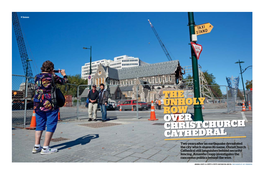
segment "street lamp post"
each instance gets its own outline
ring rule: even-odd
[[[194,89],[194,96],[199,102],[199,105],[194,105],[194,121],[204,121],[203,118],[202,112],[202,108],[200,104],[200,101],[198,99],[200,96],[199,78],[198,67],[198,63],[197,59],[195,55],[195,53],[191,46],[192,64],[193,73],[193,77],[194,83],[193,81]],[[192,43],[192,35],[195,34],[195,25],[193,12],[188,12],[189,28],[190,40]],[[194,40],[193,42],[195,42]]]
[[[92,46],[89,47],[91,48],[83,47],[83,49],[89,49],[90,51],[90,70],[89,75],[93,74],[92,73],[91,62],[92,64]],[[90,91],[91,89],[91,84],[89,87]]]
[[[248,67],[242,72],[241,63],[244,63],[244,61],[240,61],[240,59],[237,63],[236,61],[235,64],[239,64],[240,68],[240,72],[241,76],[243,89],[244,95],[244,100],[246,103],[246,109],[248,107],[247,104],[245,92],[244,84],[243,79],[243,75],[242,75]],[[249,67],[250,67],[250,66],[249,65]]]

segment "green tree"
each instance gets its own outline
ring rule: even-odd
[[[68,78],[68,83],[64,85],[57,85],[57,87],[61,90],[64,95],[72,95],[74,97],[78,96],[77,95],[77,86],[82,85],[86,85],[87,83],[87,79],[82,79],[80,74],[78,74],[73,76],[69,75]],[[80,87],[79,90],[79,95],[81,95],[83,91],[86,87]]]
[[[208,82],[208,84],[210,87],[215,97],[221,97],[223,96],[221,90],[220,91],[220,86],[216,83],[214,75],[212,73],[208,73],[207,69],[206,71],[203,71],[203,73],[207,82]]]
[[[237,95],[237,97],[241,99],[239,100],[244,100],[244,96],[242,92],[244,91],[241,92],[238,88]]]
[[[188,73],[187,77],[184,78],[183,76],[184,81],[185,80],[189,79],[193,79],[193,77],[189,74]]]
[[[246,89],[249,90],[252,88],[252,83],[253,83],[251,79],[251,81],[247,80],[246,83]]]

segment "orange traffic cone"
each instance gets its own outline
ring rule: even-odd
[[[62,120],[60,118],[60,110],[59,108],[58,117],[58,121]]]
[[[30,127],[25,128],[28,129],[32,130],[36,129],[36,121],[35,110],[33,110],[33,112],[31,122]]]
[[[153,102],[153,101],[151,101],[151,108],[150,119],[147,120],[152,121],[159,120],[157,119],[156,118],[155,112],[155,108]]]
[[[204,105],[202,105],[202,109],[205,109]]]
[[[245,104],[243,100],[242,111],[246,111]]]
[[[133,106],[132,104],[132,108],[131,111],[134,111]]]
[[[249,100],[249,111],[251,111],[252,110],[251,105]]]
[[[122,106],[120,104],[120,108],[119,111],[122,111]]]

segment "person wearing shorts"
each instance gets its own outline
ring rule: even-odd
[[[58,120],[58,116],[59,108],[53,105],[51,98],[52,80],[53,75],[55,83],[60,84],[65,84],[68,80],[64,69],[60,71],[63,78],[60,77],[54,74],[54,64],[50,61],[45,61],[41,68],[42,73],[35,75],[35,87],[34,104],[34,108],[36,115],[36,121],[35,140],[35,144],[32,151],[33,154],[40,152],[42,154],[50,154],[55,153],[59,150],[49,147],[52,136],[56,129]],[[46,130],[44,143],[41,149],[40,143],[42,132]]]

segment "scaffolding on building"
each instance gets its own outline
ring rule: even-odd
[[[199,64],[199,74],[200,90],[200,96],[205,97],[207,97],[209,99],[213,99],[215,98],[211,89],[210,86],[209,86],[204,74],[201,69],[201,67]],[[183,80],[184,85],[190,88],[191,90],[193,87],[193,79],[191,78],[192,79],[187,79]],[[185,72],[185,74],[192,74],[192,66],[183,66],[183,68]],[[179,85],[181,85],[180,83]]]

